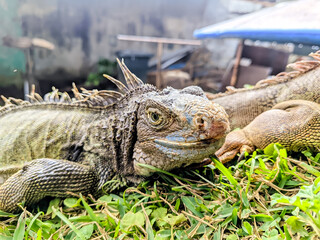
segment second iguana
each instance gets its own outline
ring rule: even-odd
[[[260,114],[270,109],[279,103],[290,100],[296,100],[300,99],[320,103],[320,51],[310,54],[315,60],[310,61],[301,61],[288,65],[295,71],[283,72],[272,78],[260,81],[250,89],[246,88],[235,89],[231,88],[224,93],[214,94],[207,94],[208,98],[222,106],[226,111],[229,116],[231,130],[238,128],[242,128],[249,124],[252,120]]]
[[[319,153],[320,149],[320,74],[320,51],[310,54],[316,61],[301,61],[290,65],[295,71],[291,72],[281,73],[273,78],[260,81],[257,85],[250,89],[231,89],[225,93],[207,96],[224,107],[229,116],[231,131],[239,127],[244,129],[234,131],[228,134],[222,147],[214,154],[224,163],[233,159],[237,153],[252,152],[256,147],[263,148],[269,144],[278,142],[285,146],[287,150],[298,151],[309,149]]]

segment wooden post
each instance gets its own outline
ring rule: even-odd
[[[235,86],[237,82],[239,67],[241,59],[243,49],[244,41],[245,40],[241,40],[238,45],[237,49],[235,62],[233,68],[232,75],[230,83],[230,86]]]
[[[185,39],[165,38],[153,37],[143,36],[123,35],[119,35],[117,36],[118,40],[132,41],[145,42],[153,43],[157,43],[157,59],[156,80],[156,84],[157,88],[159,88],[163,87],[163,84],[161,74],[161,61],[163,50],[163,44],[172,44],[191,45],[198,46],[202,44],[203,43],[199,40]]]
[[[24,81],[24,91],[25,99],[26,101],[28,99],[27,95],[30,94],[30,90],[32,87],[34,85],[38,93],[40,93],[39,85],[38,80],[35,79],[34,72],[35,67],[33,59],[34,49],[31,47],[25,50],[26,62],[26,77]]]
[[[20,49],[24,51],[24,53],[26,61],[26,72],[24,75],[24,91],[25,99],[27,99],[26,95],[30,93],[30,90],[33,84],[37,88],[39,93],[39,85],[34,76],[35,64],[33,59],[34,49],[36,47],[45,48],[43,49],[53,50],[55,47],[52,43],[46,40],[38,38],[29,38],[25,37],[17,38],[16,39],[9,36],[4,36],[6,37],[2,38],[3,41],[3,45],[8,47]]]
[[[201,45],[201,40],[184,39],[168,38],[153,37],[143,36],[125,35],[119,35],[117,36],[118,40],[135,41],[141,42],[158,43],[176,44],[189,45]]]
[[[156,81],[156,86],[159,90],[162,86],[161,86],[162,84],[161,67],[161,61],[163,49],[163,43],[159,42],[157,48],[157,64]]]

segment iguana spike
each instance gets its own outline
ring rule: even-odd
[[[30,95],[34,96],[35,92],[35,85],[33,84],[32,83],[31,88]]]
[[[89,106],[103,106],[111,104],[115,102],[119,97],[124,96],[120,93],[115,91],[103,90],[99,91],[95,89],[93,90],[88,90],[84,88],[80,88],[82,92],[83,93],[78,93],[81,95],[82,99],[80,99],[75,103],[84,103],[88,105]]]
[[[25,105],[32,104],[30,102],[19,99],[18,99],[11,97],[8,99],[12,104],[12,102],[17,105]]]
[[[120,92],[106,90],[96,91],[91,91],[85,90],[87,91],[83,91],[83,95],[84,93],[86,97],[87,96],[94,97],[105,96],[109,98],[117,99],[123,96],[123,94],[119,93]]]
[[[39,102],[43,102],[44,101],[42,97],[37,93],[35,93],[34,96]]]
[[[318,51],[314,53],[310,53],[309,56],[313,57],[315,60],[320,61],[320,50],[318,50]]]
[[[95,89],[91,90],[88,90],[82,87],[79,89],[83,92],[81,93],[89,93],[93,94],[97,91]]]
[[[315,67],[320,65],[320,62],[318,61],[303,61],[294,63],[288,65],[287,67],[289,67],[293,69],[301,72],[305,72],[315,68]]]
[[[122,60],[122,66],[124,67],[125,71],[128,75],[128,78],[130,78],[131,82],[132,83],[134,87],[140,86],[144,84],[136,75],[131,72],[125,64],[123,58]]]
[[[35,97],[35,86],[36,85],[32,84],[30,93],[26,95],[28,98],[31,98],[29,99],[35,102],[39,102],[38,101]]]
[[[72,83],[72,91],[74,95],[74,97],[78,100],[84,99],[83,98],[81,94],[75,84],[76,83]]]
[[[135,76],[126,66],[123,59],[122,59],[121,63],[120,61],[117,57],[117,61],[125,78],[127,85],[130,90],[132,90],[136,88],[141,85],[142,81]]]
[[[102,90],[98,92],[101,94],[101,95],[105,93],[109,95],[111,95],[115,97],[116,98],[124,97],[123,96],[123,94],[117,91],[107,90]]]
[[[32,84],[30,93],[26,96],[35,102],[42,102],[44,101],[42,97],[37,93],[35,91],[35,86],[36,85]]]
[[[83,92],[79,93],[81,95],[82,99],[78,99],[77,103],[81,102],[82,103],[86,103],[97,106],[98,105],[103,106],[108,105],[113,103],[120,98],[123,97],[123,94],[117,91],[107,90],[99,90],[99,91],[96,89],[92,90],[88,90],[84,88],[80,88],[80,90]]]
[[[11,105],[13,104],[9,101],[10,100],[2,95],[1,96],[2,100],[4,101],[5,105]]]
[[[59,93],[58,89],[57,89],[54,87],[52,87],[52,92],[50,92],[44,95],[44,101],[47,102],[59,102],[60,98],[59,99],[59,94],[57,93]]]
[[[106,74],[103,74],[103,76],[112,82],[117,86],[119,90],[125,93],[129,91],[129,89],[122,83],[118,80]]]
[[[72,102],[72,100],[67,92],[66,92],[62,93],[62,94],[60,98],[60,102]]]
[[[112,93],[99,93],[99,96],[103,97],[104,99],[108,98],[117,99],[119,98],[119,95],[115,95]]]
[[[26,96],[31,100],[34,102],[38,102],[38,101],[33,95],[27,94]]]
[[[59,95],[58,94],[59,90],[54,87],[52,87],[52,94],[50,94],[50,100],[54,102],[58,102],[59,100]]]
[[[121,70],[126,82],[128,89],[131,90],[135,88],[131,78],[130,79],[129,73],[128,73],[123,65],[123,58],[121,63],[120,60],[118,58],[116,59]]]

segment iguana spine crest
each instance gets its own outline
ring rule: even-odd
[[[93,111],[97,111],[106,110],[113,107],[114,103],[123,101],[130,97],[133,93],[140,90],[147,91],[158,91],[155,87],[149,84],[145,84],[125,66],[124,61],[121,62],[117,59],[119,65],[125,78],[127,86],[118,80],[104,73],[103,76],[112,82],[117,86],[119,91],[105,90],[88,90],[80,87],[81,93],[73,82],[72,86],[73,98],[71,98],[67,92],[60,93],[57,88],[53,87],[51,93],[46,94],[43,99],[39,94],[35,92],[35,87],[32,86],[30,94],[26,96],[31,100],[28,101],[11,97],[7,98],[1,94],[2,101],[6,104],[0,108],[0,116],[7,114],[7,113],[23,109],[30,109],[35,108],[39,109],[42,105],[45,108],[52,106],[52,108],[65,108],[67,107]]]
[[[281,83],[287,82],[304,74],[320,66],[320,50],[315,53],[308,54],[316,60],[314,61],[301,61],[294,63],[288,65],[288,67],[296,71],[286,72],[282,72],[278,74],[274,77],[269,79],[260,80],[254,87],[249,89],[245,88],[242,88],[236,89],[233,87],[227,87],[227,91],[223,93],[213,94],[210,95],[209,98],[211,100],[222,97],[234,94],[240,92],[247,92],[254,91],[258,89],[262,89],[272,85],[275,85]]]

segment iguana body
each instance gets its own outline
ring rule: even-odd
[[[315,58],[316,61],[310,61],[298,62],[290,65],[295,71],[280,74],[273,78],[260,81],[257,85],[250,89],[232,89],[224,93],[218,94],[207,94],[208,98],[222,106],[223,106],[229,116],[230,126],[231,129],[242,128],[249,124],[252,120],[260,114],[270,109],[278,103],[285,101],[300,99],[320,103],[320,50],[319,52],[310,55]]]
[[[122,93],[110,91],[85,91],[81,93],[74,89],[77,101],[58,103],[43,102],[38,95],[32,94],[31,98],[39,103],[30,103],[19,100],[17,105],[13,104],[14,99],[4,100],[8,103],[0,111],[0,176],[4,179],[15,171],[19,170],[0,186],[0,210],[11,212],[17,210],[17,204],[24,201],[27,206],[47,196],[56,196],[65,197],[69,196],[68,192],[88,194],[97,192],[109,180],[113,179],[121,181],[137,182],[141,177],[152,174],[151,170],[141,167],[140,163],[147,164],[164,170],[168,170],[200,162],[216,149],[215,141],[223,137],[229,128],[226,112],[220,106],[209,101],[205,96],[203,91],[197,87],[190,87],[180,90],[169,88],[160,91],[148,84],[144,84],[129,71],[123,64],[119,63],[126,77],[127,87],[116,80],[109,77],[118,86]],[[113,182],[109,188],[116,188]],[[24,162],[28,163],[22,167]]]

